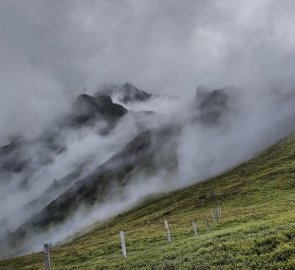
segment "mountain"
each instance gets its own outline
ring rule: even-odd
[[[143,102],[149,100],[152,96],[152,94],[150,94],[140,89],[139,89],[132,84],[127,82],[121,85],[116,85],[106,86],[95,95],[106,95],[116,99],[120,102],[124,104],[136,102]]]
[[[7,189],[6,193],[11,191],[13,187],[15,193],[22,191],[24,193],[29,192],[34,185],[43,178],[44,182],[42,185],[47,186],[47,181],[51,181],[54,179],[46,179],[46,173],[51,166],[55,166],[56,160],[64,155],[68,150],[68,139],[81,129],[92,126],[98,121],[106,123],[100,131],[100,134],[106,135],[111,129],[115,127],[119,119],[129,112],[123,106],[113,103],[110,97],[104,96],[94,97],[84,94],[78,96],[72,106],[72,110],[67,115],[63,115],[60,119],[46,130],[38,137],[30,140],[26,140],[21,137],[17,137],[7,145],[0,147],[0,183]],[[29,219],[66,190],[82,177],[88,166],[91,160],[86,159],[76,162],[76,168],[67,172],[59,179],[55,179],[52,184],[36,197],[34,193],[32,199],[7,216],[0,216],[0,239],[5,232],[13,230],[17,224],[14,219],[17,215],[18,222],[25,222],[24,218]],[[0,192],[2,197],[6,196],[4,187]],[[13,222],[14,226],[10,225]],[[26,213],[24,217],[23,213]]]
[[[66,150],[63,136],[63,132],[69,129],[75,129],[90,125],[94,125],[97,121],[103,121],[108,124],[101,133],[106,133],[115,126],[118,120],[128,112],[123,106],[113,103],[111,98],[108,96],[99,96],[95,97],[85,94],[80,94],[73,104],[70,113],[59,120],[54,126],[42,133],[40,137],[33,140],[25,140],[21,137],[18,137],[7,145],[0,147],[0,182],[12,178],[12,174],[19,173],[26,174],[26,179],[22,179],[20,185],[26,186],[35,169],[36,166],[40,167],[48,165],[52,160],[52,156],[59,154]]]
[[[107,201],[107,199],[116,198],[123,192],[125,186],[136,183],[137,179],[151,177],[162,170],[177,171],[177,154],[173,148],[176,142],[175,138],[181,133],[182,127],[187,123],[175,121],[169,124],[156,128],[149,128],[135,136],[128,144],[102,164],[98,164],[96,168],[82,177],[83,166],[88,162],[81,163],[75,170],[68,172],[67,176],[59,180],[55,180],[45,191],[36,198],[22,207],[22,211],[26,211],[28,219],[15,230],[10,232],[0,241],[7,247],[6,256],[21,253],[23,249],[22,245],[26,246],[27,239],[32,233],[48,231],[52,226],[61,224],[74,214],[77,209],[82,206],[90,209]],[[63,123],[70,123],[69,128],[79,129],[84,126],[93,126],[98,121],[105,121],[108,125],[108,132],[104,134],[108,137],[108,133],[128,111],[122,106],[112,102],[111,96],[100,95],[92,96],[85,94],[79,95],[73,105],[72,110]],[[229,110],[229,97],[224,88],[219,90],[198,92],[192,103],[194,107],[193,114],[194,121],[198,121],[203,125],[214,125],[222,118],[224,113]],[[60,127],[57,132],[47,132],[45,138],[49,145],[59,145],[59,152],[67,151],[66,147],[59,138],[62,128],[68,127],[65,125]],[[129,84],[125,84],[122,89],[134,89]],[[137,113],[138,123],[142,118],[143,114]],[[4,218],[1,224],[8,224]]]
[[[73,105],[72,114],[71,112],[70,119],[71,123],[78,125],[93,123],[94,122],[101,119],[106,121],[112,123],[116,121],[121,117],[125,115],[128,111],[122,106],[118,104],[113,103],[110,96],[103,95],[99,95],[95,97],[85,94],[81,94],[83,95],[79,95]]]
[[[123,213],[104,223],[95,225],[88,231],[82,232],[69,242],[54,247],[51,251],[51,259],[55,269],[147,269],[262,269],[294,269],[295,239],[294,235],[295,217],[294,209],[295,197],[295,155],[295,134],[284,139],[257,155],[252,159],[235,167],[228,171],[197,184],[166,194],[159,194],[148,197],[139,205],[127,212]],[[26,256],[0,261],[0,268],[31,269],[43,269],[43,253],[39,252]],[[128,258],[124,259],[121,254],[119,234],[121,230],[125,231]],[[222,214],[218,222],[213,224],[210,209],[215,209],[221,202]],[[172,240],[172,244],[168,244],[164,227],[165,219],[169,222]],[[193,235],[191,231],[191,221],[196,221],[199,235]],[[205,218],[209,220],[210,230],[208,231],[204,222]]]
[[[165,141],[168,143],[177,134],[178,130],[172,127],[165,127],[158,130],[147,130],[138,135],[119,152],[113,156],[103,164],[98,166],[93,172],[77,181],[68,189],[47,205],[43,210],[33,217],[14,232],[9,234],[6,239],[2,239],[2,244],[9,246],[11,250],[17,249],[20,253],[22,242],[26,240],[26,236],[38,231],[46,230],[53,226],[64,222],[69,216],[73,215],[76,209],[83,205],[89,207],[99,203],[107,202],[106,198],[118,197],[122,191],[123,187],[133,181],[136,181],[136,177],[141,173],[152,173],[159,169],[155,163],[155,156],[161,154],[161,149],[165,148]],[[175,166],[175,157],[172,156],[166,163],[167,168]],[[40,200],[44,201],[49,196],[48,189],[45,197],[41,196],[39,201],[33,201],[32,204],[36,203],[40,204]],[[161,163],[162,169],[165,164]],[[17,247],[14,246],[17,242]]]
[[[186,108],[178,107],[181,116],[184,109],[189,112],[184,117],[176,117],[176,113],[171,117],[166,118],[155,113],[130,112],[121,105],[114,102],[116,92],[111,92],[109,97],[100,93],[94,96],[85,94],[79,95],[74,103],[70,112],[53,127],[44,133],[41,137],[34,141],[20,143],[14,142],[2,148],[3,160],[12,153],[16,153],[20,145],[27,148],[23,155],[14,154],[11,161],[16,160],[24,155],[28,161],[35,165],[34,169],[39,168],[41,173],[27,175],[25,182],[32,183],[43,173],[43,169],[52,164],[55,157],[62,157],[68,150],[67,137],[78,132],[79,139],[86,135],[85,130],[93,136],[102,136],[103,140],[112,138],[111,146],[122,140],[121,135],[129,129],[133,129],[131,137],[123,142],[120,148],[116,148],[114,154],[101,162],[88,158],[75,163],[62,177],[52,182],[52,178],[44,181],[50,181],[50,185],[29,202],[20,207],[20,212],[27,212],[26,220],[10,228],[8,219],[4,218],[0,221],[1,226],[6,228],[4,237],[0,236],[0,255],[6,257],[26,253],[32,243],[37,239],[41,239],[49,232],[69,222],[82,207],[85,215],[110,202],[124,197],[128,188],[136,189],[139,185],[145,183],[146,179],[156,179],[154,185],[162,184],[161,173],[164,171],[175,176],[179,168],[179,148],[180,138],[186,142],[185,147],[191,148],[195,136],[199,135],[194,133],[188,137],[186,133],[191,125],[196,125],[200,133],[206,130],[216,132],[220,126],[223,133],[230,125],[223,126],[229,115],[237,115],[235,111],[235,97],[230,89],[205,90],[199,88],[194,99],[192,99]],[[137,89],[132,92],[125,90],[136,88],[127,84],[117,89],[126,89],[120,93],[138,93]],[[104,131],[96,129],[96,123],[105,122]],[[37,149],[37,155],[25,155],[30,148]],[[146,120],[147,114],[157,118],[152,118],[157,125],[151,125],[151,120]],[[165,185],[170,187],[170,177],[165,177]],[[211,166],[212,160],[207,160],[204,166]],[[93,151],[99,154],[101,146],[96,147]],[[136,98],[132,101],[143,102],[140,98]],[[91,163],[95,164],[91,168],[86,165]],[[150,181],[148,182],[146,188],[148,193]],[[193,168],[200,171],[204,168]],[[124,99],[131,103],[131,99]],[[16,211],[15,215],[22,214]],[[209,147],[206,142],[205,148]],[[213,193],[212,198],[216,197]]]
[[[176,154],[171,148],[173,141],[180,133],[182,123],[175,123],[155,129],[148,129],[142,132],[133,139],[121,150],[104,163],[100,165],[90,173],[77,181],[73,181],[78,177],[77,171],[71,173],[75,178],[67,177],[63,180],[55,181],[56,185],[53,185],[39,198],[29,203],[27,207],[31,205],[42,205],[45,207],[15,231],[9,234],[6,239],[1,241],[14,250],[14,241],[18,239],[17,245],[19,250],[22,242],[20,239],[26,240],[26,236],[35,231],[44,231],[55,225],[65,222],[68,217],[72,216],[79,207],[83,206],[90,208],[99,203],[106,202],[106,198],[115,198],[119,196],[126,185],[136,181],[140,174],[145,174],[148,172],[150,177],[160,170],[166,169],[172,171],[177,171],[177,161]],[[75,111],[74,118],[76,123],[83,124],[103,118],[107,121],[116,121],[128,111],[121,106],[113,103],[110,97],[106,96],[101,96],[93,97],[85,94],[79,96],[74,104]],[[198,121],[202,124],[215,124],[227,109],[225,105],[229,98],[224,89],[206,92],[197,93],[194,103],[197,104],[195,114]],[[55,199],[52,194],[56,194]],[[63,183],[58,186],[57,183]]]

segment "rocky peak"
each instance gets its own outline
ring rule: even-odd
[[[202,87],[198,87],[195,100],[197,105],[196,106],[200,114],[199,117],[200,121],[205,124],[216,124],[220,119],[224,113],[228,108],[228,104],[229,98],[228,94],[226,93],[226,89],[219,89],[210,91]]]
[[[120,102],[124,104],[135,102],[140,102],[147,101],[152,95],[144,91],[139,89],[135,86],[132,84],[128,82],[125,83],[121,85],[105,86],[103,90],[98,92],[97,95],[98,96],[102,95],[106,95],[117,98],[119,102]]]
[[[89,123],[97,119],[101,119],[112,122],[123,116],[128,111],[124,107],[120,105],[113,102],[110,96],[103,95],[99,95],[95,97],[85,94],[80,94],[76,100],[73,105],[73,119],[74,123],[84,124]]]

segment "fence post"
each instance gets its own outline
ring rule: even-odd
[[[193,233],[198,236],[197,227],[195,222],[193,220],[192,225]]]
[[[44,246],[44,253],[45,265],[45,269],[47,270],[51,270],[50,259],[49,251],[50,249],[50,245],[47,243],[45,243]]]
[[[209,222],[207,218],[206,219],[205,217],[204,222],[207,227],[207,230],[210,231],[210,227]]]
[[[218,214],[220,218],[221,216],[222,210],[220,201],[218,201],[218,210],[219,208]]]
[[[167,233],[167,237],[168,243],[171,243],[172,239],[171,241],[171,237],[169,227],[167,220],[165,221],[164,221],[166,233]]]
[[[120,231],[120,235],[121,243],[122,253],[124,258],[127,258],[127,254],[125,242],[125,238],[124,231]]]
[[[213,222],[216,223],[216,219],[214,211],[211,209],[211,214]]]

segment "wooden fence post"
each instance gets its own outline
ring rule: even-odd
[[[214,223],[216,223],[216,217],[214,212],[211,208],[211,214],[213,222]]]
[[[220,201],[218,201],[218,214],[220,218],[221,216],[222,210]]]
[[[210,231],[210,227],[209,222],[207,218],[206,219],[205,217],[204,222],[207,227],[207,230]]]
[[[50,245],[47,243],[45,243],[44,246],[44,253],[45,265],[45,269],[47,270],[51,270],[50,259],[49,251],[50,249]]]
[[[193,220],[192,225],[193,233],[198,236],[197,227],[195,222]]]
[[[120,231],[120,235],[121,243],[122,253],[124,258],[127,258],[127,254],[125,242],[125,238],[124,231]]]
[[[170,233],[169,226],[167,221],[168,220],[164,221],[166,233],[167,233],[167,237],[168,243],[171,243],[172,242]]]

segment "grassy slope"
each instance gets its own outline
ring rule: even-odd
[[[71,242],[55,248],[51,251],[52,269],[194,269],[295,269],[295,136],[291,136],[276,145],[271,147],[255,158],[218,177],[166,195],[160,198],[152,199],[133,210],[117,217],[106,224],[100,226]],[[42,252],[0,262],[0,269],[44,269]],[[210,218],[210,209],[216,206],[216,199],[222,202],[223,214],[218,224],[212,225],[210,233],[206,229],[202,219],[206,217]],[[128,258],[123,260],[120,249],[119,233],[121,229],[125,230]],[[166,218],[169,221],[173,244],[167,245],[163,222]],[[199,238],[191,234],[191,220],[196,220],[200,230]]]

